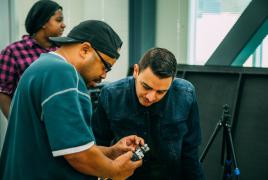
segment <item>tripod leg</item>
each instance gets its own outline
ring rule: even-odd
[[[223,166],[225,162],[224,163],[225,156],[226,142],[226,134],[223,128],[222,144],[221,149],[221,165]]]
[[[224,169],[223,180],[227,180],[231,179],[232,172],[231,168],[232,162],[232,157],[231,150],[230,146],[231,146],[229,139],[228,128],[227,130],[226,125],[224,125],[224,133],[223,131],[224,135],[223,136],[225,137],[224,141],[226,145],[226,158],[224,162],[224,153],[222,157],[223,158],[222,161],[224,164]]]
[[[206,155],[216,136],[222,126],[222,122],[221,121],[223,120],[220,120],[217,124],[211,136],[210,137],[208,142],[199,159],[199,161],[202,163],[203,162]]]
[[[235,153],[233,144],[231,132],[231,129],[230,125],[226,124],[224,124],[224,132],[226,137],[225,142],[226,140],[226,151],[227,153],[225,162],[224,167],[224,169],[223,180],[228,180],[232,178],[232,164],[233,162],[234,170],[234,174],[237,180],[239,180],[240,171],[238,167]]]
[[[234,165],[234,175],[235,175],[237,180],[239,179],[240,171],[238,167],[235,153],[232,139],[231,130],[229,126],[228,126],[227,130],[228,136],[227,135],[229,147],[228,148],[230,152],[230,157],[231,155],[230,159],[232,157]]]

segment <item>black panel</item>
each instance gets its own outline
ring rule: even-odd
[[[205,72],[207,73],[197,72],[186,72],[185,80],[186,79],[193,83],[196,88],[196,92],[198,100],[199,107],[200,113],[201,126],[203,133],[203,137],[204,141],[200,149],[204,149],[204,145],[209,138],[214,129],[222,114],[222,108],[224,104],[229,104],[231,109],[232,107],[233,101],[236,95],[236,90],[238,78],[238,74],[225,74],[213,73]],[[210,173],[210,179],[219,179],[219,175],[222,171],[220,164],[221,151],[222,137],[222,132],[220,131],[215,140],[209,151],[208,157],[214,157],[212,158],[206,158],[204,162],[204,166],[206,174]]]
[[[232,130],[235,150],[239,168],[241,172],[240,179],[247,180],[258,179],[268,179],[267,163],[268,161],[268,99],[268,69],[263,68],[246,68],[207,66],[201,66],[179,65],[177,77],[182,77],[190,81],[196,88],[197,97],[199,106],[203,141],[200,150],[202,151],[207,143],[222,114],[222,108],[224,104],[229,104],[231,113],[233,116],[233,126]],[[222,142],[222,129],[217,135],[203,163],[206,176],[208,180],[222,179],[223,171],[220,163]]]
[[[241,173],[241,179],[249,180],[256,179],[268,179],[268,171],[267,167],[268,159],[268,107],[268,76],[251,75],[247,75],[243,80],[244,84],[241,94],[241,102],[239,111],[238,116],[238,121],[235,140],[235,148],[237,152],[237,157],[239,161]]]

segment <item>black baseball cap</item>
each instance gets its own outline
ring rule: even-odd
[[[66,37],[51,37],[49,38],[50,40],[58,45],[75,43],[82,42],[89,42],[93,48],[111,57],[111,58],[115,58],[118,59],[120,55],[118,52],[118,49],[121,48],[123,42],[122,41],[117,33],[106,23],[102,21],[94,20],[88,20],[82,22],[73,28]]]

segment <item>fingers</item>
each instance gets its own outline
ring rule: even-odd
[[[141,159],[137,161],[132,161],[133,163],[134,169],[135,169],[141,166],[142,164],[142,159]],[[132,159],[132,156],[131,157]]]
[[[116,175],[118,176],[113,178],[113,179],[117,178],[121,178],[125,179],[133,174],[136,168],[140,167],[142,164],[142,160],[136,161],[132,161],[131,159],[133,155],[134,154],[130,151],[127,152],[120,156],[115,160],[119,166],[118,165],[119,170],[119,174]]]
[[[125,160],[130,160],[132,158],[133,154],[131,151],[128,151],[128,152],[122,155],[123,156],[127,159]]]
[[[135,135],[131,135],[126,137],[128,139],[127,144],[129,145],[133,144],[138,145],[144,145],[144,139]]]
[[[133,152],[129,151],[127,152],[121,156],[122,159],[126,161],[131,160],[133,163],[135,166],[135,168],[140,166],[142,164],[142,160],[134,161],[133,162],[131,159],[133,155]]]
[[[141,166],[142,164],[142,160],[134,161],[131,160],[131,159],[133,155],[134,154],[130,151],[121,156],[125,156],[123,157],[127,159],[124,160],[128,161],[129,159],[132,163],[130,164],[132,164],[132,168],[135,169]]]
[[[137,160],[139,161],[133,161],[134,167],[135,169],[141,166],[142,166],[142,160]]]
[[[136,143],[134,144],[138,145],[141,144],[139,145],[144,145],[144,139],[140,137],[134,135],[135,137],[135,141]]]
[[[135,147],[131,146],[126,146],[124,150],[124,152],[130,151],[134,152],[135,151]]]
[[[123,154],[122,154],[115,159],[118,160],[122,162],[126,162],[125,163],[130,160],[133,155],[134,154],[130,151],[127,152]]]

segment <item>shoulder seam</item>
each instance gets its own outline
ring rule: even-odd
[[[43,105],[49,101],[49,100],[58,95],[66,93],[72,91],[76,91],[77,93],[87,97],[90,99],[90,96],[87,94],[80,91],[76,88],[71,88],[67,89],[64,90],[60,91],[59,91],[55,93],[54,93],[44,100],[41,104],[41,106],[45,106]]]

